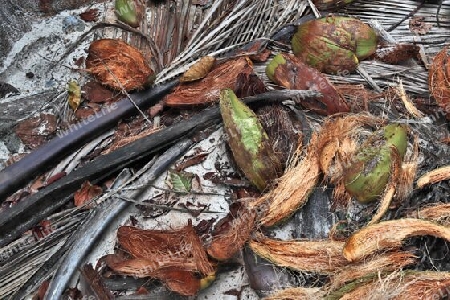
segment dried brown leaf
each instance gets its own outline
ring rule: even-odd
[[[358,261],[370,255],[375,252],[385,250],[399,248],[405,239],[416,236],[430,235],[450,241],[450,228],[445,227],[432,222],[416,219],[406,218],[404,219],[385,221],[372,225],[366,227],[353,234],[347,241],[343,250],[343,254],[346,259],[350,261]]]
[[[180,78],[180,82],[189,82],[198,80],[203,78],[207,76],[207,75],[213,67],[216,61],[215,57],[209,56],[204,56],[187,70]]]
[[[74,197],[74,202],[75,206],[79,207],[84,205],[87,202],[102,194],[102,189],[101,187],[96,185],[92,185],[89,181],[85,181],[82,185],[80,189],[75,192]]]
[[[19,123],[16,128],[15,131],[17,135],[27,147],[33,149],[45,143],[56,131],[57,125],[57,121],[55,116],[50,114],[40,114],[39,116],[24,120]]]
[[[90,9],[85,11],[79,15],[82,20],[86,22],[96,22],[98,19],[99,13],[98,9]]]

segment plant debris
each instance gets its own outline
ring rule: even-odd
[[[430,235],[450,241],[450,229],[432,222],[416,219],[406,218],[404,219],[385,221],[372,225],[366,227],[356,232],[347,240],[343,250],[343,254],[346,259],[350,261],[358,261],[377,251],[397,249],[401,246],[405,239],[415,236]]]
[[[429,70],[429,88],[432,95],[435,99],[437,103],[442,109],[445,114],[447,114],[448,119],[450,112],[450,84],[448,80],[450,77],[450,60],[447,52],[449,48],[445,47],[435,56]]]
[[[186,82],[195,81],[203,78],[207,76],[207,75],[213,67],[215,63],[216,59],[214,57],[208,56],[204,56],[206,57],[203,57],[188,69],[180,78],[180,82]]]
[[[120,40],[108,39],[103,39],[92,42],[88,50],[89,54],[86,60],[86,69],[102,84],[119,91],[125,90],[126,91],[138,90],[153,83],[154,79],[154,73],[147,63],[147,60],[139,50]]]
[[[220,91],[227,88],[232,90],[237,94],[239,94],[238,84],[242,85],[238,81],[240,74],[253,74],[253,63],[246,57],[239,58],[228,60],[214,67],[205,78],[199,80],[191,83],[183,83],[176,87],[173,92],[166,97],[165,102],[167,106],[183,107],[195,105],[202,105],[217,102],[220,97]]]
[[[45,114],[43,113],[38,116],[27,119],[19,123],[14,131],[17,135],[28,148],[34,149],[40,146],[45,143],[56,133],[57,125],[57,120],[54,114]]]
[[[314,241],[304,240],[306,241],[288,241],[274,240],[258,234],[257,238],[250,241],[249,246],[255,253],[277,265],[304,272],[312,272],[320,274],[332,274],[342,267],[348,264],[346,260],[342,255],[344,243],[330,240]]]
[[[226,89],[221,92],[220,99],[220,108],[225,130],[228,135],[228,143],[232,151],[234,159],[247,178],[261,191],[265,190],[279,175],[282,169],[281,163],[271,147],[267,134],[264,130],[255,113],[237,98],[231,89]]]
[[[409,24],[409,29],[414,33],[419,35],[423,35],[427,34],[432,28],[434,26],[430,23],[426,23],[425,21],[425,17],[419,16],[414,16],[410,19]]]
[[[126,274],[141,277],[150,277],[161,280],[172,290],[183,295],[194,295],[203,287],[208,285],[215,277],[215,268],[208,260],[206,253],[199,238],[190,223],[186,227],[175,230],[145,230],[127,226],[123,226],[118,229],[118,243],[132,258],[127,259],[118,254],[112,255],[108,255],[104,258],[106,263],[111,269],[120,274]],[[203,274],[200,278],[195,275],[197,273]]]
[[[91,200],[100,195],[101,195],[103,191],[101,187],[96,185],[92,185],[89,181],[85,181],[82,185],[81,188],[74,193],[74,202],[75,206],[79,207],[83,206]]]
[[[266,74],[273,82],[288,89],[309,90],[315,90],[321,93],[322,97],[300,100],[301,105],[310,110],[319,114],[326,115],[330,115],[341,112],[349,112],[349,107],[345,101],[338,93],[336,89],[326,77],[314,68],[310,67],[294,56],[288,54],[280,53],[273,58],[266,68]]]
[[[240,201],[231,205],[229,214],[218,222],[214,230],[211,244],[208,246],[207,251],[210,256],[220,261],[228,260],[234,256],[238,251],[242,249],[249,238],[255,227],[256,213],[255,211],[248,208],[247,203],[250,199],[240,199]]]
[[[369,26],[356,18],[337,16],[328,16],[323,18],[305,22],[299,26],[292,40],[292,49],[295,55],[311,66],[318,69],[319,71],[334,74],[343,74],[354,71],[357,67],[360,61],[370,56],[376,51],[377,43],[377,36],[374,30]]]

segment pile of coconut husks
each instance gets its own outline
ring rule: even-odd
[[[450,5],[444,1],[245,0],[193,1],[71,1],[8,2],[0,11],[4,16],[15,9],[25,23],[0,51],[5,52],[0,75],[0,164],[0,299],[447,299],[450,295],[450,162],[450,133],[448,124],[450,101]]]

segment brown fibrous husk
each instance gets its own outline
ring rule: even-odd
[[[326,295],[326,291],[320,288],[295,287],[296,288],[290,288],[278,291],[267,297],[263,298],[263,300],[293,300],[306,299],[304,300],[311,299],[322,299]]]
[[[413,218],[417,218],[431,221],[436,222],[442,225],[449,226],[450,224],[450,203],[445,203],[447,204],[439,204],[423,208],[419,210],[409,214],[409,217]]]
[[[272,226],[286,219],[306,203],[310,194],[319,181],[320,172],[319,161],[317,155],[317,134],[313,134],[304,158],[296,165],[288,168],[283,176],[279,180],[277,186],[268,193],[257,199],[251,203],[251,207],[263,211],[258,221],[262,226]],[[301,153],[301,148],[296,151]]]
[[[417,181],[417,186],[420,190],[421,189],[428,185],[434,184],[441,181],[450,179],[450,166],[444,166],[429,172],[420,177]]]
[[[207,255],[199,238],[196,234],[191,224],[183,228],[175,230],[145,230],[128,226],[123,226],[118,229],[118,241],[120,246],[133,257],[130,260],[120,261],[120,264],[114,263],[108,265],[117,272],[141,277],[152,276],[161,269],[169,267],[176,267],[181,270],[196,272],[206,275],[214,273],[214,267],[208,260]]]
[[[238,77],[240,73],[253,74],[253,63],[246,57],[240,57],[240,58],[228,60],[216,66],[210,71],[206,77],[197,81],[188,83],[183,83],[176,87],[172,93],[165,98],[165,102],[167,106],[178,107],[197,105],[203,105],[218,102],[220,97],[220,90],[228,88],[232,89],[237,94],[239,94],[236,88]]]
[[[219,221],[220,226],[216,226],[215,232],[213,232],[213,236],[211,244],[207,247],[207,253],[214,258],[221,261],[226,260],[234,256],[242,248],[249,238],[251,233],[255,227],[256,215],[255,210],[249,209],[245,202],[247,200],[241,199],[239,203],[236,203],[237,209],[230,209],[230,213],[223,219]]]
[[[298,240],[288,241],[274,240],[258,234],[257,238],[250,241],[249,246],[255,253],[264,258],[279,266],[286,267],[298,271],[311,272],[319,274],[332,274],[340,268],[348,264],[346,260],[342,255],[342,251],[344,243],[330,240],[314,241],[302,241]]]
[[[395,272],[381,278],[376,277],[368,283],[360,285],[340,298],[342,300],[367,299],[386,299],[399,300],[422,299],[444,299],[448,294],[448,287],[450,284],[450,272],[414,271],[407,271],[403,272]]]
[[[423,220],[408,218],[395,220],[385,221],[372,225],[366,227],[353,234],[347,241],[343,249],[343,254],[346,259],[350,261],[358,261],[376,252],[384,250],[400,248],[405,239],[416,236],[430,235],[450,241],[450,228],[427,221]]]
[[[448,119],[450,115],[450,60],[447,52],[449,48],[445,47],[434,58],[429,70],[429,88],[432,95],[435,99],[438,105],[442,108]]]
[[[154,75],[153,71],[148,64],[142,53],[137,49],[120,40],[108,39],[103,39],[92,42],[88,50],[89,54],[86,60],[86,69],[101,83],[116,90],[123,91],[121,90],[129,91],[141,89],[152,82]]]
[[[376,257],[371,257],[358,263],[348,265],[337,271],[331,278],[331,285],[329,290],[334,290],[338,289],[345,284],[359,278],[372,274],[380,272],[382,273],[395,271],[403,268],[416,262],[417,258],[412,253],[404,251],[400,251],[396,252],[390,252],[375,256]]]

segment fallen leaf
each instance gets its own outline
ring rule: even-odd
[[[85,203],[102,194],[102,188],[96,185],[92,185],[89,181],[85,181],[82,185],[80,189],[75,192],[74,197],[74,202],[75,206],[79,207],[84,205]]]
[[[98,19],[99,12],[98,9],[89,9],[79,15],[82,20],[86,22],[96,22]]]
[[[114,93],[100,84],[94,81],[90,81],[85,84],[84,84],[82,88],[83,94],[83,98],[84,98],[90,102],[99,103],[101,103],[113,101],[118,99],[121,94],[115,93]]]
[[[206,56],[204,57],[203,57],[188,69],[180,78],[180,82],[189,82],[198,80],[203,78],[206,77],[214,65],[216,60],[214,57],[210,56]]]
[[[178,172],[174,171],[169,171],[169,185],[170,183],[172,189],[176,192],[184,193],[188,193],[191,191],[192,187],[192,180],[194,176],[192,173],[190,173],[182,171]]]
[[[27,147],[34,149],[43,144],[47,142],[52,135],[56,132],[57,124],[57,120],[55,116],[50,114],[40,114],[39,116],[24,120],[17,125],[15,131],[18,136]]]
[[[75,111],[77,110],[81,103],[81,88],[75,80],[72,80],[68,82],[68,102],[70,107]]]

